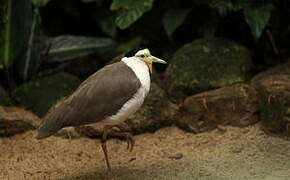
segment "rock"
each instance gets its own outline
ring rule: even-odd
[[[122,130],[123,131],[130,131],[134,134],[138,134],[146,132],[150,132],[154,131],[163,126],[165,126],[173,123],[173,119],[178,109],[177,105],[173,104],[167,97],[163,89],[162,89],[155,83],[151,83],[151,89],[142,106],[137,112],[128,119],[126,123],[121,124],[119,128],[113,129],[116,131]],[[98,123],[75,128],[75,130],[70,129],[70,130],[65,129],[59,132],[59,135],[67,137],[70,135],[73,137],[90,136],[99,136],[102,131],[102,125]]]
[[[71,74],[65,73],[59,73],[57,74],[37,79],[26,84],[21,85],[20,87],[16,88],[13,94],[14,99],[18,101],[18,102],[34,112],[35,113],[40,116],[44,116],[51,106],[52,105],[62,98],[70,94],[77,88],[80,83],[79,79]]]
[[[256,88],[259,93],[260,115],[262,122],[263,126],[266,131],[275,133],[282,134],[290,133],[290,69],[290,61],[286,63],[278,66],[277,66],[259,74],[254,77],[251,82],[252,86]]]
[[[177,124],[181,127],[191,131],[195,133],[203,132],[211,130],[215,128],[219,125],[231,125],[235,126],[242,127],[255,123],[258,119],[256,113],[258,110],[258,103],[256,95],[256,91],[248,85],[244,84],[239,84],[221,88],[191,96],[186,98],[182,106],[178,115]]]
[[[270,75],[280,75],[278,74],[284,75],[282,74],[286,75],[290,75],[290,60],[285,63],[274,66],[267,70],[255,75],[251,80],[251,85],[258,87],[257,86],[257,85],[261,79]]]
[[[250,52],[244,47],[234,42],[220,38],[214,38],[212,39],[202,39],[196,40],[182,47],[175,53],[168,66],[165,77],[169,94],[176,99],[181,99],[189,95],[191,95],[216,88],[222,87],[246,81],[250,77],[249,73],[252,67],[252,62]]]
[[[10,105],[11,103],[11,101],[8,95],[8,94],[4,88],[0,85],[0,105]]]
[[[172,123],[175,115],[178,110],[178,107],[170,101],[166,95],[164,90],[160,88],[157,84],[153,83],[151,85],[151,89],[143,104],[141,108],[138,112],[128,119],[128,123],[127,123],[134,133],[152,132],[163,126],[164,126],[168,125]]]
[[[0,106],[0,137],[7,137],[12,136],[16,134],[22,133],[27,131],[30,130],[36,129],[39,125],[40,121],[38,117],[32,113],[22,108],[16,107],[6,107]]]

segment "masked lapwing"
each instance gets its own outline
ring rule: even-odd
[[[133,136],[128,132],[109,132],[112,127],[117,126],[140,108],[150,88],[150,73],[152,73],[152,63],[157,63],[166,64],[165,61],[151,55],[150,51],[145,48],[136,48],[126,53],[120,62],[114,63],[106,66],[96,72],[88,78],[78,87],[74,93],[50,110],[44,118],[43,122],[38,131],[36,137],[38,139],[44,139],[56,133],[61,129],[67,127],[71,127],[100,122],[103,125],[102,146],[108,170],[111,170],[106,147],[106,140],[108,136],[122,136],[126,138],[128,144],[128,148],[132,151],[134,144]]]

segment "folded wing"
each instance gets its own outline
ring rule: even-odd
[[[82,83],[74,93],[66,99],[62,101],[50,110],[44,118],[43,124],[41,126],[38,130],[37,139],[43,139],[55,133],[59,130],[64,127],[81,125],[98,122],[112,115],[116,114],[121,107],[135,94],[141,85],[140,81],[136,77],[133,71],[126,65],[122,62],[119,62],[106,66],[92,75]]]

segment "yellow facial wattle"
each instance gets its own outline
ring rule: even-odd
[[[152,63],[153,63],[151,58],[149,57],[147,58],[145,58],[144,61],[148,67],[149,68],[149,72],[152,73]]]

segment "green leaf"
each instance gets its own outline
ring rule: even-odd
[[[211,2],[209,4],[210,7],[217,9],[217,10],[221,16],[225,16],[229,11],[233,11],[235,12],[240,10],[246,7],[248,7],[255,2],[252,1],[254,0],[211,0]]]
[[[124,8],[129,7],[133,4],[131,3],[134,3],[134,0],[113,0],[113,1],[110,8],[112,10],[116,10]],[[139,0],[135,0],[137,1]]]
[[[96,2],[97,3],[102,3],[103,0],[80,0],[81,2],[86,3]]]
[[[32,0],[33,5],[36,7],[45,7],[46,5],[50,0]]]
[[[74,59],[79,57],[86,56],[90,54],[95,53],[98,49],[102,48],[106,48],[115,45],[114,41],[109,38],[99,38],[91,37],[77,36],[63,35],[65,36],[60,36],[50,39],[49,41],[51,44],[51,48],[48,55],[48,61],[55,62],[60,61],[64,61]]]
[[[0,9],[0,13],[2,16],[0,20],[0,64],[6,68],[10,68],[9,67],[16,59],[19,61],[23,60],[25,56],[24,56],[27,46],[32,18],[32,6],[30,0],[13,1],[9,0],[1,1]]]
[[[256,39],[259,39],[264,29],[268,23],[271,16],[271,13],[273,9],[274,8],[272,4],[268,4],[254,8],[248,8],[244,10],[244,14],[246,22],[247,22],[250,27],[251,31],[253,35]]]
[[[145,13],[151,10],[153,5],[154,0],[113,0],[113,1],[110,8],[112,10],[120,10],[120,12],[117,17],[115,22],[120,29],[125,29],[135,22]]]
[[[190,11],[190,9],[169,9],[165,14],[162,19],[163,25],[167,35],[170,37],[175,30],[184,22],[187,16]]]

